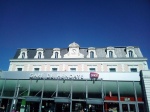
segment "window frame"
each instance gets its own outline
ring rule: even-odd
[[[23,71],[23,68],[22,67],[18,67],[17,70],[18,71]],[[19,70],[20,69],[22,70]]]
[[[40,68],[36,67],[35,66],[34,71],[40,71]],[[37,69],[39,70],[36,70]]]
[[[77,71],[77,68],[73,67],[70,67],[70,71],[75,72]],[[73,69],[75,70],[72,70]]]
[[[89,70],[91,72],[95,72],[96,70],[96,68],[92,67],[90,67]],[[95,70],[90,70],[93,69]]]
[[[94,52],[92,51],[90,51],[90,58],[94,58]]]
[[[130,58],[135,57],[133,55],[133,51],[131,50],[128,51],[129,57]]]
[[[55,59],[59,58],[58,57],[58,52],[55,52]]]
[[[130,68],[130,72],[138,72],[138,69],[136,68]]]
[[[40,52],[38,52],[38,59],[41,59],[42,53]]]
[[[25,59],[25,52],[22,52],[22,59]]]
[[[109,72],[116,72],[116,69],[117,68],[111,67],[113,68],[109,68]],[[115,71],[113,71],[114,69]]]
[[[109,58],[113,58],[113,51],[109,51]]]
[[[53,68],[52,69],[53,72],[57,72],[58,70],[59,69],[55,67]],[[55,69],[57,70],[54,70]]]

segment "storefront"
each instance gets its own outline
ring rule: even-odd
[[[77,112],[82,110],[86,112],[146,112],[145,107],[143,95],[142,91],[142,85],[140,79],[140,75],[137,73],[96,73],[99,75],[97,79],[92,79],[90,76],[90,72],[2,72],[0,82],[0,107],[5,107],[5,112],[10,112],[14,110],[21,112]]]

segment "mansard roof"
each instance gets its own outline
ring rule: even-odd
[[[127,55],[126,51],[127,47],[112,47],[115,49],[113,49],[117,58],[126,58],[126,53]],[[98,59],[99,58],[106,58],[106,53],[108,52],[106,52],[108,47],[100,48],[96,48],[95,46],[95,51]],[[44,59],[50,59],[53,54],[54,48],[43,48],[44,55]],[[28,59],[34,59],[34,57],[36,54],[38,48],[26,48],[27,50],[27,55]],[[84,56],[84,58],[86,58],[88,54],[88,51],[90,47],[86,47],[88,48],[79,48],[79,52],[83,54]],[[137,58],[143,57],[143,56],[139,48],[140,47],[132,47],[134,51],[137,56]],[[66,53],[67,54],[69,50],[68,48],[60,48],[60,53],[62,59]],[[18,59],[19,54],[20,56],[21,49],[18,49],[16,52],[16,53],[13,59]],[[78,47],[78,44],[74,44],[75,46],[77,45]],[[72,44],[68,45],[70,46],[71,45],[72,47]]]

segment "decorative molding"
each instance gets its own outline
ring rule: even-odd
[[[60,48],[54,48],[53,51],[53,56],[52,54],[51,58],[61,58],[60,52]]]
[[[87,58],[93,58],[97,58],[97,55],[94,47],[89,47],[88,49],[88,53]],[[91,57],[91,54],[89,53],[93,52],[93,56]]]
[[[84,58],[84,55],[80,53],[79,49],[79,45],[76,43],[74,42],[69,45],[69,49],[68,54],[67,52],[64,56],[64,58]]]
[[[44,53],[42,48],[39,48],[35,51],[37,51],[35,56],[33,57],[39,59],[43,59],[44,57]],[[39,53],[41,53],[40,56],[39,58]]]
[[[106,57],[108,58],[117,58],[117,55],[115,53],[115,48],[113,47],[107,47],[106,50]],[[109,51],[110,52],[112,52],[112,57],[110,57]]]
[[[70,46],[67,47],[72,48],[79,48],[80,47],[79,44],[78,44],[74,42],[68,45]]]
[[[133,46],[129,46],[127,47],[126,48],[126,57],[129,57],[129,52],[130,50],[133,54],[133,57],[137,57],[136,53],[135,55],[134,47]]]
[[[24,49],[21,49],[20,55],[17,57],[20,59],[27,59],[28,58],[27,53],[27,49],[23,48]]]

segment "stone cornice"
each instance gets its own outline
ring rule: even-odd
[[[147,61],[147,58],[96,58],[92,59],[88,58],[60,58],[54,59],[50,58],[52,59],[10,59],[10,62],[134,62],[143,61]]]

